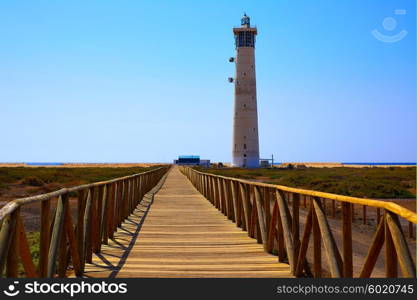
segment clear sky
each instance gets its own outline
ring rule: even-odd
[[[0,162],[38,161],[78,162],[167,162],[182,154],[195,154],[214,161],[230,162],[231,156],[233,85],[227,82],[227,78],[234,75],[234,65],[228,62],[228,58],[235,55],[232,27],[238,26],[244,10],[251,18],[251,23],[258,27],[256,58],[260,144],[261,156],[266,157],[273,153],[277,161],[416,162],[416,9],[414,0],[349,0],[193,1],[133,1],[72,0],[64,1],[1,0],[0,5]],[[406,36],[394,43],[382,42],[370,32],[375,29],[389,38],[407,30]],[[394,9],[406,9],[405,14],[396,14]]]

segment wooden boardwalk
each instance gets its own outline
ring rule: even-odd
[[[144,199],[134,212],[115,234],[114,239],[109,241],[109,245],[103,245],[101,254],[94,255],[93,264],[86,264],[86,271],[85,276],[90,277],[276,277],[291,277],[289,264],[279,263],[277,257],[264,252],[263,247],[229,220],[195,189],[187,178],[175,166],[168,175],[162,187],[152,199]]]

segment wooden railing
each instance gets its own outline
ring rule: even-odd
[[[93,253],[101,252],[101,245],[107,243],[117,229],[135,208],[145,194],[154,187],[167,171],[169,167],[162,167],[146,172],[106,181],[66,188],[53,192],[36,196],[14,200],[6,204],[0,211],[1,228],[0,233],[0,276],[15,277],[21,276],[32,277],[66,277],[70,269],[77,276],[83,276],[85,263],[92,263]],[[36,265],[32,256],[22,216],[21,209],[30,204],[39,205],[40,213],[39,263]],[[18,267],[20,262],[23,266],[24,274],[19,274]]]
[[[366,208],[376,208],[376,229],[363,262],[356,262],[361,268],[356,277],[370,277],[374,269],[381,250],[385,244],[384,268],[386,277],[397,277],[398,264],[403,277],[416,277],[416,267],[403,231],[404,224],[409,230],[409,236],[413,238],[417,214],[394,203],[358,198],[255,182],[200,172],[188,167],[181,167],[181,171],[186,175],[197,189],[217,208],[238,226],[247,231],[249,236],[255,238],[262,244],[266,252],[277,254],[280,261],[289,263],[292,274],[298,277],[312,276],[317,277],[354,277],[354,260],[352,239],[353,207],[363,206],[362,212],[365,224],[367,221]],[[341,234],[341,253],[338,247],[329,222],[331,220],[334,227],[337,219]],[[322,247],[327,260],[327,268],[322,268]],[[313,245],[308,245],[312,234]],[[311,259],[311,263],[307,262],[307,257]],[[300,236],[301,226],[304,230]]]

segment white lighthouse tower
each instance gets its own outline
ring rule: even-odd
[[[233,28],[233,32],[235,37],[236,55],[236,59],[230,58],[231,62],[235,61],[236,66],[234,102],[232,158],[232,166],[254,168],[259,167],[259,147],[258,130],[257,107],[256,85],[255,58],[254,52],[255,48],[255,37],[257,33],[256,27],[250,27],[250,19],[245,13],[241,21],[241,27]]]

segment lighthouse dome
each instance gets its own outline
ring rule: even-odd
[[[250,19],[246,14],[245,12],[244,15],[241,20],[241,25],[246,25],[248,28],[250,25]]]

